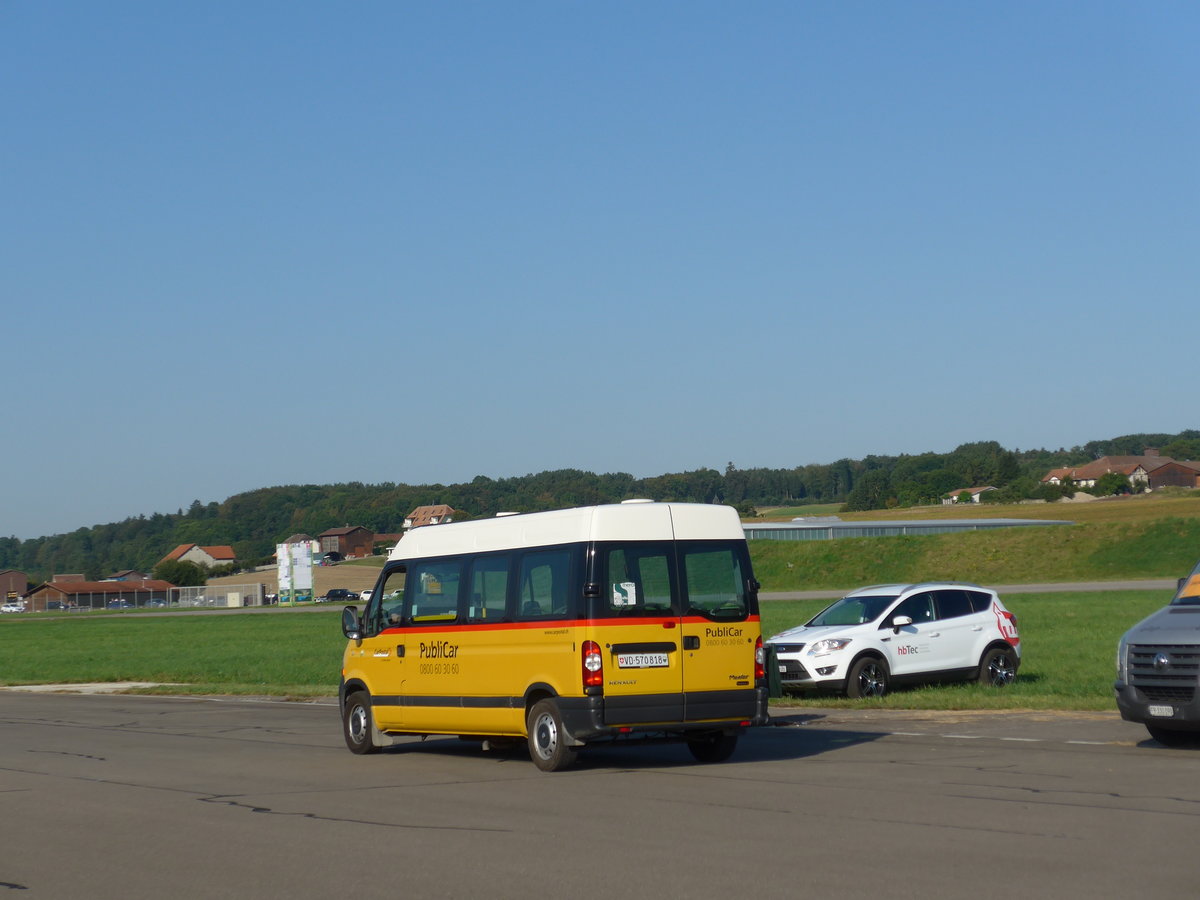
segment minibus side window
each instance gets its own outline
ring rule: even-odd
[[[402,622],[402,618],[406,572],[404,567],[389,570],[379,592],[373,595],[369,603],[369,610],[373,607],[377,610],[381,629],[399,626]]]
[[[739,619],[745,617],[749,610],[746,595],[746,579],[743,573],[740,556],[730,547],[708,547],[684,546],[681,551],[688,601],[688,613],[723,619]]]
[[[507,593],[510,565],[510,557],[506,555],[479,557],[472,561],[468,577],[467,622],[484,623],[503,621],[506,616]]]
[[[407,602],[404,619],[404,624],[415,625],[432,623],[447,624],[455,622],[458,617],[458,594],[464,560],[460,559],[421,561],[411,565],[408,579]]]
[[[528,552],[522,556],[518,586],[517,606],[515,618],[519,620],[535,619],[539,620],[567,618],[570,614],[572,551],[566,548]]]
[[[600,571],[605,573],[601,585],[597,614],[604,617],[640,615],[670,615],[676,612],[672,599],[670,553],[670,547],[657,544],[635,545],[631,544],[608,547],[600,551]]]

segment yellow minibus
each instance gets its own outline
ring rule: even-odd
[[[499,745],[523,738],[538,769],[551,772],[572,764],[581,748],[594,742],[652,738],[684,741],[697,761],[714,762],[729,759],[744,728],[767,723],[767,697],[757,591],[744,534],[736,512],[728,506],[627,501],[623,503],[425,526],[408,531],[394,548],[363,611],[346,606],[341,623],[347,639],[339,695],[345,742],[358,755],[378,751],[390,735],[454,735]]]

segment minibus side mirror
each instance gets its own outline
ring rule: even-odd
[[[891,623],[895,634],[899,634],[901,628],[912,624],[911,616],[899,615],[893,618]]]
[[[343,609],[342,616],[342,629],[344,634],[348,639],[355,640],[361,640],[362,636],[361,620],[359,616],[357,608],[353,606],[347,606]]]

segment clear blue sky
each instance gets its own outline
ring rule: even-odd
[[[1200,6],[1192,2],[475,2],[0,2],[3,137],[0,141],[0,289],[3,293],[0,534],[28,538],[224,498],[249,489],[287,483],[449,483],[568,467],[648,476],[703,467],[786,467],[880,454],[947,452],[963,442],[994,439],[1010,449],[1069,446],[1123,434],[1197,428],[1194,391],[1200,245]]]

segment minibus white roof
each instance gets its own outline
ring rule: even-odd
[[[415,528],[405,534],[389,555],[390,560],[411,559],[594,541],[745,540],[739,516],[732,507],[719,505],[641,502],[633,502],[499,517]]]

